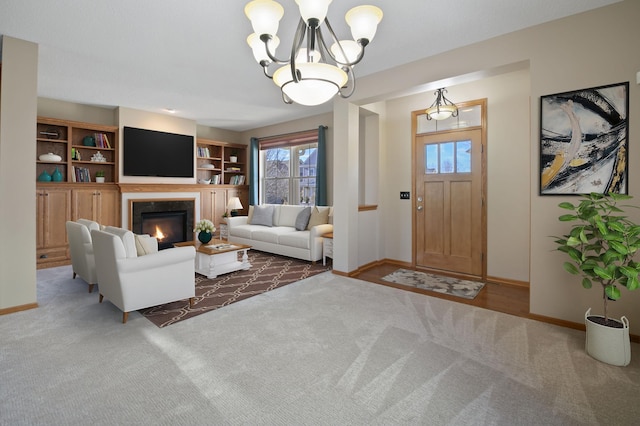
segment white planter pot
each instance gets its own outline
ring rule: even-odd
[[[95,179],[97,183],[104,183],[105,181],[105,177],[96,177]]]
[[[238,158],[237,156],[230,156],[230,162],[232,163],[236,163]]]
[[[629,323],[626,317],[621,317],[619,321],[622,323],[623,327],[619,328],[608,327],[594,322],[588,319],[589,316],[602,318],[602,316],[594,315],[590,315],[591,307],[585,312],[586,339],[585,348],[587,353],[592,357],[605,363],[617,366],[625,366],[629,364],[631,358],[629,328]]]

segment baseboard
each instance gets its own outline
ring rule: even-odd
[[[541,322],[547,323],[564,327],[578,330],[582,331],[586,331],[584,323],[578,323],[574,322],[541,315],[529,313],[528,318]],[[636,335],[630,334],[630,340],[636,343],[640,343],[640,336]]]
[[[0,315],[4,315],[22,311],[38,308],[38,304],[36,303],[30,303],[32,304],[28,304],[16,306],[8,308],[0,309]]]
[[[486,281],[488,283],[490,283],[502,285],[507,285],[521,287],[529,288],[530,287],[529,282],[509,279],[490,276],[487,276]]]
[[[333,274],[349,277],[353,277],[358,275],[370,269],[383,264],[390,264],[405,268],[412,268],[412,264],[389,259],[381,259],[383,260],[374,261],[361,266],[354,270],[350,272],[339,271],[334,269]]]

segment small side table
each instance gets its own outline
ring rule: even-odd
[[[322,235],[323,239],[323,266],[326,266],[326,258],[328,257],[332,259],[333,259],[333,233],[332,232]]]
[[[221,223],[219,224],[220,238],[222,240],[228,240],[228,225],[225,223]]]

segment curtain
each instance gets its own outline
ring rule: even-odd
[[[326,139],[325,132],[327,128],[326,126],[319,126],[318,131],[318,144],[317,153],[316,176],[316,195],[315,200],[317,206],[327,206],[327,176]]]
[[[249,175],[249,205],[258,205],[259,203],[258,199],[259,179],[259,140],[252,137],[250,142]]]

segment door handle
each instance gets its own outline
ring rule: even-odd
[[[421,205],[417,206],[417,210],[420,211],[424,210],[423,209],[423,207],[424,206]]]

